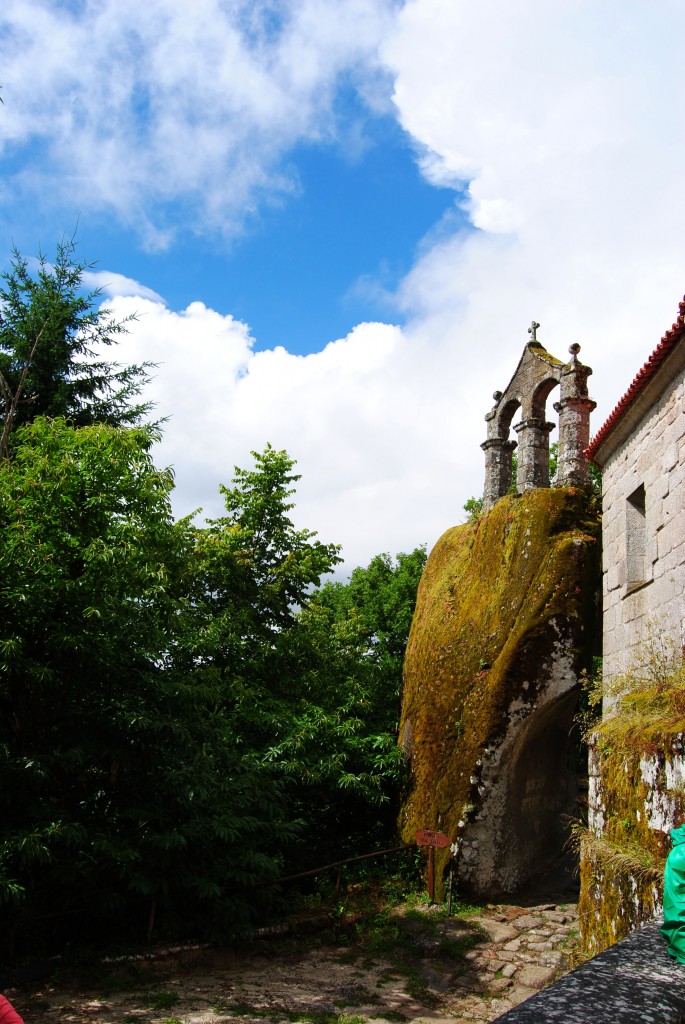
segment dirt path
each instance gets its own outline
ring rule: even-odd
[[[425,907],[395,908],[366,925],[345,945],[326,945],[311,937],[299,946],[290,942],[253,943],[249,948],[187,951],[149,964],[120,967],[95,983],[55,982],[30,995],[19,992],[8,993],[28,1024],[223,1024],[288,1024],[298,1021],[316,1024],[381,1024],[385,1022],[439,1024],[491,1020],[533,994],[567,970],[577,941],[577,907],[548,903],[536,906],[489,905],[476,915],[450,918]]]

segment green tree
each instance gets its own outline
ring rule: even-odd
[[[402,667],[416,600],[416,594],[426,560],[426,547],[421,546],[408,553],[400,553],[394,558],[386,553],[375,556],[367,566],[354,569],[348,583],[329,582],[313,597],[317,603],[333,610],[336,620],[358,619],[364,657],[374,663],[385,682],[383,700],[396,701],[401,695]]]
[[[32,917],[69,910],[137,915],[140,922],[157,906],[237,924],[249,915],[251,901],[243,886],[275,872],[274,834],[288,835],[291,827],[284,813],[283,788],[274,770],[245,743],[239,718],[208,679],[178,658],[189,604],[189,570],[196,546],[195,532],[187,521],[174,522],[169,501],[171,475],[154,468],[149,453],[154,431],[96,425],[75,430],[62,420],[39,419],[17,431],[12,460],[0,465],[0,901],[17,924],[29,929]]]
[[[349,852],[365,852],[375,844],[390,840],[395,830],[402,762],[397,744],[404,655],[413,616],[418,586],[426,559],[425,549],[421,546],[410,553],[400,553],[394,559],[386,553],[374,557],[367,567],[355,568],[348,583],[330,582],[313,595],[305,615],[309,625],[314,620],[321,636],[312,646],[325,663],[318,665],[315,691],[319,696],[326,691],[321,680],[329,681],[331,719],[339,729],[328,738],[329,748],[337,762],[328,779],[332,785],[318,787],[318,808],[327,833]]]
[[[311,730],[322,736],[328,711],[324,683],[313,667],[322,668],[324,657],[315,645],[321,638],[318,623],[305,615],[311,589],[339,562],[338,547],[320,542],[310,530],[296,528],[289,517],[297,475],[287,454],[267,446],[263,453],[252,453],[256,462],[252,470],[236,469],[232,488],[222,488],[227,515],[211,521],[196,535],[182,639],[178,655],[185,669],[194,671],[216,690],[235,725],[236,741],[281,777],[288,790],[314,770],[316,739]],[[307,742],[293,741],[296,733],[302,738],[302,716],[307,715],[314,699],[318,699],[315,729],[309,721]],[[290,819],[301,817],[290,809]]]
[[[155,469],[149,453],[155,430],[95,424],[76,429],[63,419],[39,418],[15,431],[11,459],[0,462],[0,899],[12,925],[30,935],[34,950],[44,916],[87,910],[90,921],[128,921],[177,920],[181,931],[214,925],[221,936],[247,922],[268,894],[250,886],[301,863],[318,864],[339,849],[364,852],[381,841],[394,820],[400,765],[396,737],[402,655],[424,553],[376,559],[347,585],[312,590],[339,560],[337,548],[294,526],[289,516],[296,475],[288,455],[267,447],[250,470],[237,469],[232,488],[223,488],[227,514],[201,528],[173,519],[170,505],[171,475]]]
[[[270,449],[254,454],[254,470],[237,469],[232,488],[224,488],[227,514],[198,533],[193,570],[194,588],[189,606],[186,658],[222,693],[241,745],[268,765],[282,784],[288,820],[301,831],[282,838],[281,851],[286,869],[298,864],[318,864],[340,849],[364,852],[381,840],[395,814],[393,799],[401,773],[396,741],[402,658],[424,555],[422,549],[393,563],[386,555],[374,560],[368,570],[356,570],[351,585],[330,584],[312,591],[339,560],[336,546],[320,543],[310,531],[296,529],[289,517],[296,474],[288,454]]]
[[[94,307],[101,293],[83,291],[83,276],[89,265],[75,257],[75,244],[73,240],[58,244],[53,265],[41,253],[36,269],[32,271],[27,260],[15,249],[0,288],[0,409],[3,427],[0,443],[0,457],[7,456],[9,435],[13,430],[39,416],[64,417],[77,426],[100,422],[117,425],[138,423],[150,406],[134,402],[147,380],[148,364],[122,367],[101,357],[103,348],[113,345],[127,329],[127,322],[115,321],[107,309]]]

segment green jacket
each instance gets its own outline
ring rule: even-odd
[[[679,962],[685,964],[685,824],[670,831],[672,848],[667,858],[664,875],[664,894],[663,899],[664,921],[661,932],[668,944],[668,953]]]

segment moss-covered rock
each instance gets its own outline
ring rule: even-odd
[[[471,890],[483,894],[514,891],[561,850],[560,815],[574,808],[576,741],[570,737],[580,671],[589,664],[593,647],[599,584],[599,520],[593,504],[583,490],[539,488],[520,496],[506,496],[480,521],[448,530],[431,552],[421,581],[406,657],[400,741],[411,766],[411,782],[399,822],[404,838],[411,841],[417,828],[435,828],[461,840],[460,880]],[[442,853],[443,866],[450,851]]]

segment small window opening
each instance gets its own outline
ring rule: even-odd
[[[627,559],[626,586],[630,590],[646,582],[646,526],[645,501],[645,489],[642,483],[626,500],[626,555]]]

